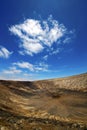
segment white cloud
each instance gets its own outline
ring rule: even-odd
[[[75,30],[69,30],[71,31],[67,32],[67,34],[63,41],[64,45],[65,44],[72,42],[72,40],[75,36]]]
[[[48,59],[48,55],[46,55],[42,58],[46,61]]]
[[[63,42],[64,44],[69,43],[71,42],[71,38],[70,37],[66,37]]]
[[[6,74],[14,74],[12,75],[16,74],[20,74],[22,71],[15,68],[17,67],[11,67],[7,70],[4,70],[3,73]]]
[[[13,65],[19,67],[19,68],[28,69],[28,70],[33,72],[44,71],[48,71],[48,65],[47,64],[40,62],[42,63],[36,64],[34,65],[28,62],[21,61],[23,62],[19,62],[13,63]]]
[[[13,53],[9,51],[5,48],[6,47],[0,46],[0,47],[0,57],[5,58],[9,58],[9,56]]]
[[[38,63],[40,64],[35,65],[35,69],[37,72],[40,71],[48,71],[48,69],[49,65],[43,62]]]
[[[31,71],[34,71],[34,67],[32,63],[31,65],[29,62],[17,62],[12,64],[15,65],[19,67],[19,68],[23,68],[28,69]]]
[[[50,55],[55,55],[59,53],[60,51],[60,49],[55,49],[57,50],[52,50],[54,51],[50,52]]]
[[[51,47],[50,49],[47,49],[47,53],[51,56],[52,55],[56,55],[61,52],[62,49],[60,48],[55,48]]]
[[[25,53],[32,56],[34,52],[34,54],[36,54],[42,51],[44,47],[39,43],[35,43],[35,41],[30,42],[32,43],[26,42],[24,42],[22,46],[24,49],[23,54],[25,54]]]
[[[22,24],[14,25],[9,28],[9,29],[13,34],[18,36],[20,38],[21,42],[22,43],[18,46],[23,50],[19,51],[21,55],[22,54],[27,54],[33,56],[31,55],[36,54],[42,52],[44,49],[49,48],[62,37],[63,37],[67,30],[63,24],[59,24],[58,21],[53,19],[51,15],[47,20],[39,21],[41,20],[29,19],[25,20]]]
[[[4,73],[0,74],[0,79],[5,80],[10,80],[23,81],[31,81],[39,79],[38,78],[37,79],[38,75],[30,74],[23,74],[22,72],[22,75],[12,74],[14,75],[10,74],[9,75],[7,74]]]
[[[5,70],[2,70],[0,74],[0,79],[5,80],[10,80],[23,81],[29,81],[36,80],[38,76],[38,74],[29,73],[29,71],[22,70],[17,68],[17,67],[12,65],[12,66]]]

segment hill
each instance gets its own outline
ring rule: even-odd
[[[74,76],[63,78],[35,81],[31,82],[27,81],[10,81],[0,80],[0,129],[3,130],[54,130],[77,130],[81,129],[82,130],[86,130],[87,128],[87,73],[83,74],[82,74]]]

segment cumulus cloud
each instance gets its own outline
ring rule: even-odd
[[[48,65],[44,63],[40,62],[39,64],[34,64],[36,65],[30,64],[32,63],[21,61],[23,62],[17,62],[13,63],[13,65],[23,69],[27,69],[32,72],[44,71],[48,71]]]
[[[48,16],[50,17],[46,20],[40,21],[42,20],[28,19],[24,21],[24,22],[20,24],[14,25],[9,28],[10,32],[17,36],[20,40],[20,44],[19,46],[22,50],[21,49],[20,54],[27,54],[33,56],[35,54],[37,54],[43,51],[44,49],[49,48],[62,37],[64,36],[67,30],[63,24],[59,24],[58,21],[53,19],[52,16]]]
[[[5,48],[6,47],[0,46],[0,47],[0,57],[5,58],[9,58],[9,56],[13,53],[9,51]]]

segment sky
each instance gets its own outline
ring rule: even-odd
[[[87,0],[6,0],[0,0],[0,79],[11,80],[26,80],[30,81],[35,80],[48,79],[69,76],[87,72]]]

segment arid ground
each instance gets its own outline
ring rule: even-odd
[[[87,130],[87,73],[79,75],[63,78],[54,79],[37,81],[30,82],[26,81],[8,81],[0,80],[0,130]]]

